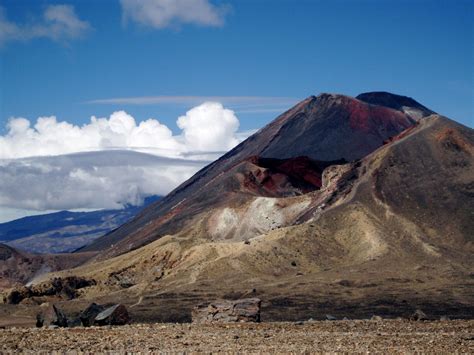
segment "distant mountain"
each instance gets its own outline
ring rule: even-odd
[[[62,211],[54,213],[27,217],[0,224],[0,242],[28,252],[41,253],[63,253],[73,251],[90,243],[97,238],[102,236],[130,220],[145,207],[154,202],[158,201],[160,197],[156,196],[146,197],[143,206],[137,206],[127,205],[125,208],[117,210],[103,210],[88,212],[78,212]]]

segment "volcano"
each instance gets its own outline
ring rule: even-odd
[[[250,181],[259,181],[258,174],[272,174],[272,170],[248,160],[252,157],[261,163],[267,159],[291,160],[300,157],[311,160],[321,168],[311,167],[310,173],[319,181],[322,177],[322,168],[335,164],[353,161],[360,159],[381,146],[390,138],[415,125],[416,121],[408,112],[413,112],[424,106],[402,96],[391,95],[390,104],[401,109],[377,105],[344,95],[322,94],[309,97],[281,115],[268,125],[213,163],[203,169],[168,195],[165,199],[149,207],[132,221],[88,246],[83,251],[103,251],[99,257],[108,257],[118,255],[141,246],[167,234],[173,234],[185,228],[186,221],[198,213],[212,207],[231,202],[235,198],[240,199],[249,194],[248,185]],[[361,94],[363,98],[368,96],[373,99],[379,95]],[[305,191],[296,188],[293,194],[300,194]],[[426,109],[421,113],[427,115],[433,112]],[[247,185],[239,181],[248,180]],[[392,103],[400,101],[398,106]],[[282,176],[276,176],[272,179],[278,179]]]
[[[462,318],[472,318],[474,307],[473,287],[474,173],[474,131],[432,111],[410,98],[383,92],[361,94],[356,99],[345,95],[323,94],[307,98],[185,182],[161,200],[149,206],[134,219],[81,250],[95,255],[86,263],[74,269],[44,275],[43,279],[74,275],[96,280],[95,285],[81,290],[81,296],[73,305],[95,301],[133,304],[132,314],[135,320],[189,321],[192,307],[201,302],[219,298],[233,299],[251,296],[262,299],[262,320],[282,320],[321,319],[327,313],[339,317],[363,318],[378,314],[386,316],[406,316],[419,307],[432,316],[445,315]]]

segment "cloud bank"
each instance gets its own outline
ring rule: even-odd
[[[17,24],[8,20],[4,8],[0,6],[0,45],[9,41],[25,41],[37,38],[47,38],[56,41],[66,41],[83,37],[91,28],[89,23],[80,19],[77,15],[72,5],[50,5],[45,8],[41,18],[36,19],[31,22],[23,24]]]
[[[144,197],[152,195],[164,195],[203,167],[209,161],[199,161],[165,158],[132,151],[104,151],[81,153],[51,157],[42,157],[0,161],[0,206],[5,206],[11,209],[34,210],[40,211],[47,210],[82,209],[121,208],[124,204],[141,205]]]
[[[223,5],[219,6],[213,5],[209,0],[120,0],[124,22],[132,21],[143,26],[159,29],[184,24],[191,24],[203,26],[210,26],[214,27],[223,25],[225,15],[229,6]]]
[[[125,204],[139,205],[147,195],[164,195],[220,155],[248,137],[252,132],[238,132],[239,122],[233,111],[225,108],[219,103],[207,102],[191,109],[177,119],[177,125],[183,131],[175,136],[167,126],[152,118],[139,123],[130,115],[123,111],[114,112],[107,118],[92,117],[90,123],[80,126],[63,121],[58,121],[56,117],[40,117],[33,126],[26,118],[12,118],[7,125],[8,132],[0,139],[0,216],[3,211],[25,211],[24,216],[34,211],[73,209],[88,209],[119,208]]]
[[[212,102],[206,102],[190,110],[183,116],[179,117],[177,121],[178,127],[182,129],[182,134],[174,135],[168,127],[157,120],[151,118],[138,124],[134,118],[124,111],[116,111],[108,118],[98,118],[93,116],[88,124],[81,126],[74,125],[65,121],[58,121],[55,116],[38,118],[33,127],[28,119],[20,118],[11,118],[7,125],[7,134],[0,137],[0,159],[14,159],[35,156],[48,156],[109,149],[130,149],[147,152],[162,156],[174,158],[185,157],[189,152],[227,151],[243,139],[237,135],[239,122],[233,111],[225,108],[220,103]]]

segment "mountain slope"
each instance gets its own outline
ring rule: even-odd
[[[13,247],[21,249],[28,252],[41,253],[59,253],[70,252],[90,243],[95,239],[101,236],[125,223],[136,215],[146,206],[157,201],[159,197],[153,196],[145,199],[143,206],[127,206],[123,209],[119,210],[105,210],[86,212],[75,212],[65,211],[35,216],[26,217],[0,224],[0,243],[5,243]]]
[[[474,306],[472,271],[474,267],[473,254],[474,206],[474,131],[438,115],[431,115],[358,162],[327,167],[323,172],[321,188],[298,195],[274,197],[254,195],[249,198],[237,199],[203,210],[197,218],[189,220],[187,228],[124,255],[82,266],[66,273],[94,278],[99,284],[86,290],[84,299],[131,300],[135,317],[142,319],[165,320],[188,320],[191,307],[202,301],[221,297],[230,298],[256,295],[264,300],[262,316],[263,320],[280,320],[321,318],[328,313],[341,317],[369,317],[373,314],[392,316],[409,314],[419,306],[432,316],[472,317]],[[119,285],[123,278],[135,286],[125,289]]]
[[[90,251],[107,250],[99,256],[104,258],[120,254],[146,244],[164,235],[175,233],[183,229],[189,220],[202,211],[219,204],[225,199],[246,198],[243,194],[235,197],[222,181],[231,177],[228,171],[234,169],[250,157],[285,159],[303,156],[327,166],[334,162],[349,161],[360,159],[379,147],[387,140],[415,124],[415,120],[404,112],[390,108],[371,104],[344,95],[322,94],[316,97],[312,96],[301,102],[219,159],[206,167],[176,189],[161,201],[150,206],[134,219],[117,230],[99,239],[84,249]],[[251,171],[243,174],[254,175]],[[393,101],[399,97],[394,95]]]

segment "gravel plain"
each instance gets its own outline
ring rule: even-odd
[[[267,323],[215,324],[211,325],[158,323],[154,324],[136,324],[117,327],[102,327],[53,329],[25,328],[10,328],[0,329],[0,353],[123,353],[127,352],[208,353],[238,352],[243,353],[299,353],[340,352],[421,353],[474,353],[474,320],[411,322],[403,320],[363,321],[349,321],[323,321],[292,323]]]

